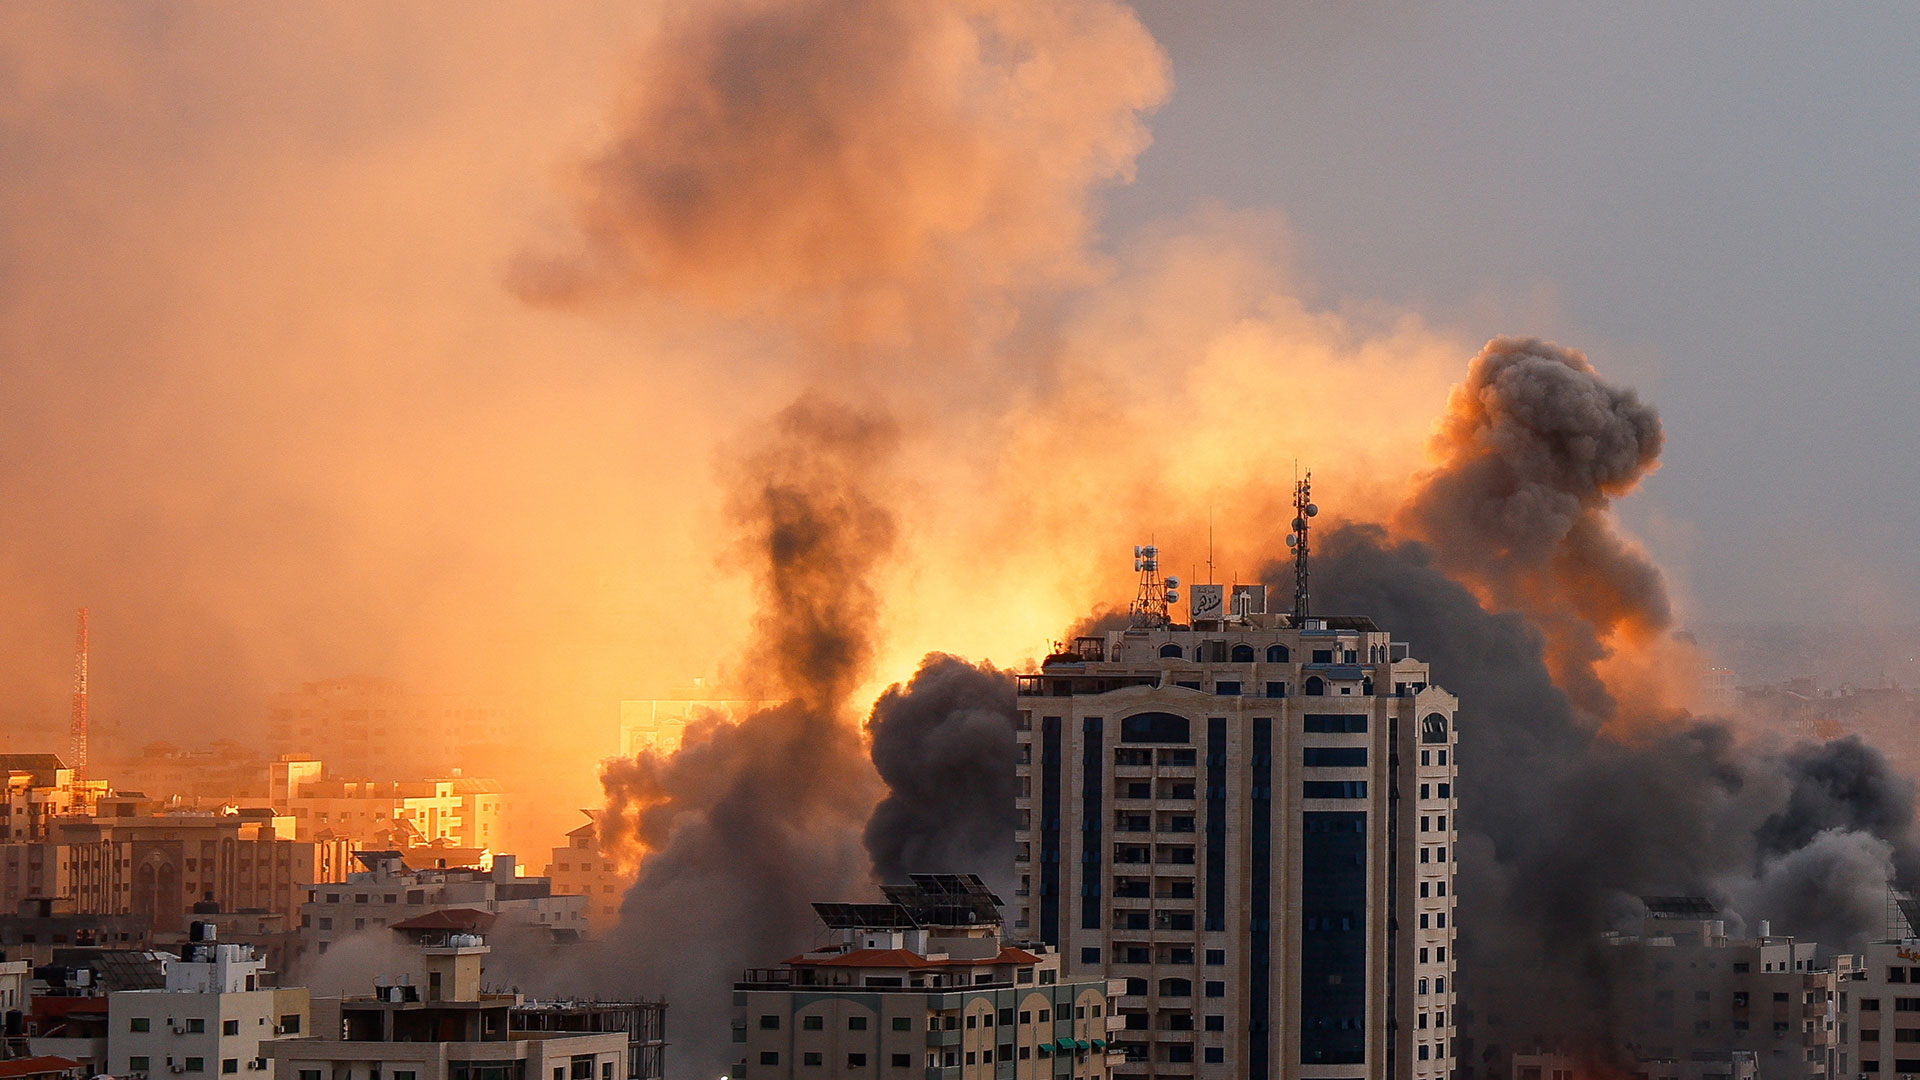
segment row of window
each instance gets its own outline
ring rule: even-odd
[[[183,1071],[187,1073],[203,1073],[207,1071],[204,1057],[186,1057],[180,1060]],[[129,1056],[128,1072],[151,1072],[150,1058],[146,1056]],[[228,1058],[221,1061],[219,1073],[226,1074],[237,1074],[240,1070],[239,1058]],[[395,1080],[415,1080],[412,1073],[396,1074]],[[254,1068],[264,1068],[266,1061],[262,1058],[255,1058]],[[303,1071],[301,1080],[306,1080],[306,1075]],[[170,1058],[168,1063],[173,1064]]]
[[[181,1019],[177,1024],[170,1018],[166,1023],[179,1029],[176,1033],[200,1034],[206,1032],[206,1019],[197,1017]],[[280,1017],[279,1032],[283,1034],[298,1034],[301,1028],[300,1014],[287,1014]],[[152,1017],[129,1017],[129,1032],[146,1033],[152,1030]],[[240,1021],[236,1019],[222,1020],[221,1035],[234,1037],[240,1033]],[[264,1026],[266,1021],[265,1017],[258,1017],[257,1024]]]

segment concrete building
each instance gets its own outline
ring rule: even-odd
[[[297,912],[315,883],[344,878],[351,845],[343,840],[293,841],[291,822],[263,808],[220,814],[173,814],[131,818],[66,819],[57,827],[57,844],[36,854],[43,881],[53,876],[53,885],[32,895],[69,897],[78,912],[143,915],[156,933],[183,930],[192,919],[194,905],[209,901],[228,911],[256,910],[288,914]],[[58,877],[46,872],[48,866],[59,866]]]
[[[567,834],[567,845],[553,849],[547,871],[555,893],[587,897],[587,921],[591,932],[602,933],[619,923],[621,903],[636,877],[633,873],[620,868],[612,856],[601,848],[599,841],[599,810],[582,810],[590,820]]]
[[[586,931],[586,897],[557,895],[546,877],[517,877],[517,859],[510,855],[495,855],[490,871],[473,868],[409,869],[398,851],[357,852],[362,869],[347,876],[344,882],[315,888],[300,917],[301,953],[310,956],[324,954],[334,943],[357,932],[378,930],[443,909],[466,908],[496,916],[510,923],[544,929],[554,942],[577,940]]]
[[[696,678],[691,685],[673,688],[662,698],[624,700],[620,704],[620,756],[633,757],[645,752],[673,753],[679,747],[689,723],[708,715],[724,720],[736,722],[755,712],[780,704],[777,700],[725,696],[725,692],[702,678]]]
[[[592,1034],[617,1033],[628,1039],[628,1080],[662,1080],[665,1074],[665,1001],[658,1001],[536,1000],[523,1002],[509,1012],[510,1030],[514,1032]]]
[[[1640,935],[1611,937],[1612,984],[1630,995],[1619,1002],[1627,1029],[1636,1040],[1622,1049],[1640,1060],[1684,1063],[1727,1059],[1729,1054],[1751,1052],[1760,1080],[1825,1080],[1840,1077],[1839,991],[1853,960],[1843,955],[1828,965],[1816,960],[1817,944],[1772,934],[1763,921],[1755,938],[1732,938],[1711,902],[1695,897],[1649,897]]]
[[[515,1029],[510,1015],[520,1003],[517,995],[485,992],[482,963],[489,949],[481,937],[451,933],[420,948],[422,979],[377,983],[371,996],[316,1000],[311,1037],[275,1043],[267,1050],[288,1080],[549,1080],[618,1080],[629,1075],[629,1035],[626,1031],[580,1032]]]
[[[111,992],[108,996],[109,1027],[108,1044],[109,1069],[114,1076],[138,1078],[174,1074],[189,1078],[212,1075],[262,1074],[271,1080],[274,1065],[263,1049],[276,1039],[304,1034],[309,1024],[310,1004],[305,988],[273,988],[265,964],[248,946],[217,943],[208,923],[197,924],[196,941],[182,947],[180,957],[167,964],[164,989]]]
[[[284,759],[268,765],[269,801],[276,813],[293,821],[296,839],[341,838],[364,850],[403,850],[434,845],[480,849],[489,848],[499,840],[504,797],[496,780],[455,776],[420,780],[341,779],[327,776],[323,763],[312,759]]]
[[[1455,697],[1433,685],[1427,666],[1365,617],[1302,618],[1265,612],[1263,588],[1198,586],[1192,622],[1181,625],[1151,611],[1132,628],[1079,639],[1018,681],[1017,932],[1059,948],[1071,973],[1124,979],[1121,1077],[1446,1078],[1454,1063]]]
[[[1656,1059],[1636,1059],[1609,1069],[1605,1075],[1623,1075],[1634,1080],[1755,1080],[1759,1077],[1757,1055],[1751,1051],[1730,1051],[1723,1054],[1707,1053],[1686,1060]],[[1594,1074],[1574,1059],[1565,1055],[1546,1053],[1527,1053],[1513,1055],[1510,1074],[1517,1080],[1581,1080]]]
[[[914,875],[911,884],[883,886],[887,904],[815,904],[816,910],[837,939],[834,944],[787,960],[780,968],[749,970],[735,987],[734,1039],[743,1054],[730,1076],[752,1080],[822,1077],[936,1077],[948,1080],[1027,1080],[1059,1076],[1105,1080],[1118,1057],[1109,1041],[1118,1022],[1110,1002],[1119,987],[1100,976],[1065,977],[1056,952],[1004,943],[997,899],[973,876]]]
[[[93,816],[100,801],[112,797],[113,789],[105,779],[82,780],[54,754],[0,754],[0,778],[4,778],[4,788],[0,788],[0,843],[44,842],[52,839],[56,819]]]
[[[1906,935],[1869,943],[1860,963],[1840,981],[1840,1010],[1842,1022],[1836,1077],[1883,1077],[1892,1080],[1905,1076],[1920,1076],[1920,936],[1905,928]],[[1918,914],[1906,900],[1909,919]]]
[[[274,756],[323,757],[338,775],[390,779],[450,775],[453,770],[481,761],[497,761],[512,753],[514,736],[528,727],[518,709],[479,697],[415,692],[396,680],[368,677],[350,677],[302,684],[299,690],[276,694],[269,707],[268,736]]]
[[[154,802],[178,799],[187,802],[214,800],[249,805],[259,805],[267,794],[265,772],[268,762],[257,749],[231,740],[216,740],[201,748],[185,748],[166,742],[147,743],[130,756],[94,762],[91,772],[111,778],[117,790],[140,792]]]
[[[8,915],[0,915],[0,955],[27,961],[37,966],[53,963],[55,949],[74,947],[144,950],[150,942],[150,932],[145,918],[130,914],[79,913],[73,900],[62,897],[29,897],[19,901]]]

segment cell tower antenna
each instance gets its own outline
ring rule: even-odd
[[[1296,480],[1294,499],[1294,516],[1287,542],[1293,552],[1295,571],[1295,588],[1293,604],[1293,615],[1296,627],[1304,624],[1309,615],[1310,597],[1310,583],[1309,560],[1310,555],[1309,520],[1318,514],[1318,508],[1311,500],[1311,470]]]
[[[1158,628],[1170,624],[1169,605],[1178,602],[1179,578],[1170,576],[1163,580],[1159,577],[1159,554],[1157,546],[1150,544],[1134,548],[1135,569],[1140,575],[1139,590],[1130,610],[1130,626],[1134,628]]]
[[[88,673],[89,661],[89,611],[83,607],[78,610],[77,630],[70,727],[70,766],[78,779],[87,779],[89,745]]]

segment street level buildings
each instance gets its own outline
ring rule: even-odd
[[[805,1080],[813,1077],[972,1080],[1032,1080],[1052,1077],[1106,1080],[1115,1061],[1112,996],[1119,988],[1101,976],[1067,977],[1054,950],[1004,942],[996,898],[971,875],[914,875],[911,883],[883,886],[889,902],[878,904],[821,903],[814,906],[837,940],[772,968],[748,970],[735,986],[734,1040],[742,1054],[730,1075],[745,1080]]]
[[[517,859],[511,855],[495,855],[490,868],[408,868],[400,851],[362,851],[353,856],[363,867],[340,882],[312,888],[310,902],[302,909],[300,934],[302,956],[323,955],[333,944],[357,932],[377,931],[445,909],[468,909],[543,932],[546,938],[558,944],[578,939],[586,930],[587,897],[556,894],[546,877],[517,877]]]
[[[1234,1077],[1255,1080],[1352,1080],[1380,1076],[1443,1080],[1454,1071],[1456,697],[1433,684],[1427,666],[1368,618],[1304,618],[1264,612],[1264,593],[1238,586],[1230,604],[1200,587],[1212,617],[1177,625],[1162,617],[1075,641],[1018,681],[1017,913],[1013,933],[1059,950],[1068,977],[1121,979],[1118,1077]]]

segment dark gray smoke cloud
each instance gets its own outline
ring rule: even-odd
[[[892,547],[895,528],[876,488],[895,439],[891,423],[875,416],[804,399],[776,417],[767,441],[744,456],[735,481],[735,510],[744,540],[739,554],[757,564],[761,595],[748,662],[764,694],[789,700],[734,724],[713,716],[691,724],[679,751],[608,763],[602,775],[610,810],[603,818],[607,846],[647,854],[607,947],[598,984],[609,991],[667,996],[674,1017],[676,1070],[715,1076],[731,1063],[729,988],[742,968],[776,963],[813,943],[818,932],[808,900],[856,896],[866,889],[868,862],[859,837],[880,790],[847,698],[871,665],[874,594],[868,578]]]
[[[891,687],[876,703],[869,726],[872,761],[890,793],[874,810],[864,834],[877,881],[899,881],[910,873],[977,873],[1003,897],[1011,895],[1016,784],[1015,696],[1012,677],[987,665],[976,666],[951,655],[931,654],[908,685]]]
[[[1428,542],[1441,568],[1488,600],[1494,610],[1524,612],[1545,636],[1550,668],[1575,705],[1600,720],[1611,719],[1614,702],[1592,668],[1620,643],[1642,645],[1667,627],[1672,617],[1661,574],[1653,564],[1617,534],[1608,511],[1612,500],[1630,490],[1656,466],[1664,435],[1657,414],[1631,390],[1602,380],[1583,353],[1536,339],[1500,337],[1489,342],[1470,364],[1465,382],[1454,389],[1434,441],[1439,464],[1422,478],[1395,518],[1398,533]]]
[[[1600,938],[1609,929],[1630,928],[1642,895],[1699,893],[1723,903],[1736,921],[1772,920],[1774,931],[1814,938],[1829,947],[1852,947],[1881,930],[1883,892],[1890,873],[1915,867],[1912,786],[1893,775],[1880,754],[1854,739],[1782,749],[1744,745],[1712,720],[1670,720],[1648,737],[1628,743],[1598,734],[1554,680],[1545,636],[1522,611],[1489,612],[1424,543],[1394,540],[1377,525],[1325,529],[1316,547],[1315,582],[1320,611],[1371,615],[1432,665],[1435,681],[1459,695],[1462,1031],[1470,1065],[1504,1067],[1515,1047],[1542,1041],[1601,1055],[1631,1036],[1621,969]],[[1286,567],[1275,566],[1265,576],[1278,581]]]

